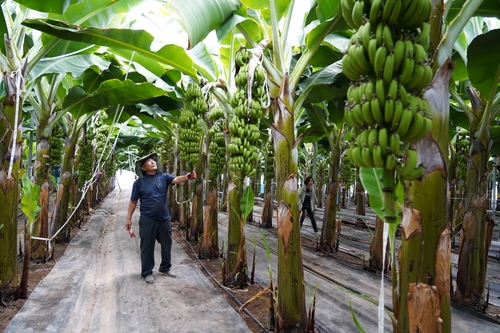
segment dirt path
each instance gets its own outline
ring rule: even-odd
[[[71,242],[62,258],[47,277],[39,283],[24,306],[5,329],[3,333],[18,332],[174,332],[250,332],[240,315],[229,305],[177,243],[173,245],[173,271],[178,275],[176,279],[155,274],[156,282],[150,285],[146,284],[140,276],[139,238],[130,238],[124,228],[124,224],[133,176],[124,172],[118,180],[122,191],[117,187],[105,200],[86,225],[87,231],[81,231]],[[156,263],[160,262],[160,248],[158,244],[155,255]],[[134,230],[138,230],[137,222],[139,214],[134,215]]]
[[[156,275],[156,283],[148,286],[140,277],[139,238],[131,239],[123,228],[133,175],[126,176],[125,172],[118,180],[119,187],[109,195],[85,226],[72,241],[65,254],[52,271],[33,292],[23,308],[11,322],[4,332],[222,332],[250,332],[240,315],[229,305],[177,243],[173,247],[173,271],[180,276],[176,279]],[[362,265],[358,268],[324,256],[315,251],[313,247],[303,246],[304,270],[307,292],[307,307],[316,289],[317,301],[315,322],[318,332],[357,332],[349,307],[350,301],[361,326],[368,332],[377,332],[377,307],[358,294],[377,300],[380,282],[379,276],[362,270]],[[453,307],[453,332],[498,332],[498,322],[488,320],[469,311]],[[267,256],[263,246],[261,230],[256,225],[248,224],[246,228],[248,259],[252,258],[254,235],[257,241],[256,281],[265,287],[269,281]],[[364,230],[346,228],[342,231],[357,241],[345,241],[341,245],[347,253],[363,256],[366,252],[365,242],[358,242],[368,235]],[[277,271],[277,262],[275,250],[277,246],[276,230],[264,230],[271,251],[273,278],[276,283]],[[221,243],[227,238],[227,214],[219,213],[219,239]],[[304,240],[315,236],[307,219],[301,231]],[[386,307],[391,309],[390,283],[386,278],[384,291]],[[390,332],[392,328],[386,314],[384,329]],[[260,206],[255,206],[255,221],[260,217]],[[134,229],[138,232],[137,213],[134,217]],[[159,261],[159,245],[155,258]],[[321,228],[321,219],[317,218]],[[265,311],[265,306],[258,310]]]

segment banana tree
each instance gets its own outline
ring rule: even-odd
[[[60,105],[69,88],[70,76],[79,77],[85,69],[94,66],[102,71],[108,67],[109,61],[95,55],[87,54],[77,54],[54,59],[50,58],[43,58],[34,66],[30,74],[31,81],[27,88],[29,92],[27,98],[33,110],[31,114],[36,124],[36,159],[34,165],[34,176],[36,184],[40,186],[42,192],[39,199],[43,202],[35,227],[37,237],[45,238],[50,236],[49,227],[49,188],[49,167],[51,163],[49,159],[50,153],[50,138],[52,130],[64,113],[57,114],[62,110],[56,105]],[[45,258],[46,254],[41,246],[41,240],[37,240],[32,244],[33,258]],[[56,207],[60,205],[56,201]]]
[[[88,19],[89,10],[95,14],[90,19],[98,20],[99,13],[106,12],[106,17],[113,12],[113,8],[119,12],[126,8],[122,5],[127,2],[127,8],[131,10],[133,1],[118,1],[103,5],[97,1],[92,2],[93,6],[76,5],[76,10],[66,10],[69,4],[64,0],[53,0],[48,7],[37,1],[16,1],[22,6],[16,6],[10,1],[2,2],[2,10],[1,29],[5,34],[7,43],[6,48],[2,47],[2,52],[8,57],[2,56],[2,65],[9,65],[1,70],[10,77],[5,79],[6,82],[11,81],[7,90],[7,96],[13,101],[8,101],[9,106],[5,105],[6,115],[4,123],[5,127],[0,128],[4,142],[11,146],[9,155],[13,158],[6,158],[7,149],[2,151],[2,164],[5,169],[5,180],[9,182],[4,187],[4,196],[0,197],[0,206],[6,205],[12,207],[5,212],[14,211],[17,206],[12,199],[18,197],[17,182],[17,175],[20,159],[15,157],[22,146],[18,140],[22,136],[17,131],[21,114],[20,110],[26,96],[23,92],[34,78],[31,74],[34,67],[60,41],[56,38],[46,38],[42,41],[33,39],[34,44],[24,46],[26,31],[20,24],[31,13],[26,7],[41,10],[50,10],[60,14],[65,11],[74,15],[72,22],[80,22]],[[4,237],[7,241],[1,243],[8,247],[0,251],[7,256],[0,258],[0,265],[8,267],[0,273],[0,278],[3,286],[8,285],[13,278],[15,271],[15,262],[16,250],[12,251],[15,246],[15,241],[11,241],[16,232],[17,218],[16,214],[2,214],[1,224],[5,225],[2,232],[10,236]],[[60,43],[65,45],[58,51],[65,50],[56,54],[59,55],[75,51],[69,43]],[[15,9],[15,20],[11,21],[11,15],[8,9]],[[14,132],[6,132],[6,128],[15,128]],[[101,21],[105,26],[107,23],[101,17]],[[22,54],[22,50],[27,50],[26,54]],[[15,94],[16,98],[12,99]]]
[[[470,107],[462,100],[458,94],[454,94],[469,121],[470,146],[468,156],[468,165],[465,186],[466,195],[462,228],[464,237],[461,244],[457,278],[457,286],[455,294],[455,300],[479,311],[485,306],[485,290],[488,253],[491,242],[494,225],[493,219],[487,214],[488,204],[488,181],[491,170],[490,160],[492,143],[492,128],[500,111],[500,94],[497,93],[500,79],[500,68],[498,64],[500,60],[498,56],[500,36],[500,30],[496,29],[477,36],[470,44],[467,50],[467,68],[472,86],[466,88],[470,103]]]
[[[326,103],[318,105],[307,105],[305,108],[307,115],[308,124],[311,128],[305,133],[304,138],[312,138],[318,134],[325,137],[327,142],[327,148],[329,151],[329,181],[325,209],[325,215],[320,240],[320,248],[325,251],[330,252],[335,252],[335,244],[339,235],[336,234],[336,224],[338,207],[337,200],[337,196],[340,186],[340,177],[341,159],[343,152],[342,148],[345,132],[342,112],[338,108],[336,103],[332,101],[327,106]]]
[[[478,14],[483,6],[483,1],[464,1],[460,3],[448,1],[444,7],[442,1],[434,1],[430,18],[431,30],[430,34],[431,44],[430,54],[434,59],[435,77],[423,96],[429,103],[432,116],[432,127],[431,134],[412,146],[418,153],[420,162],[424,168],[422,178],[411,182],[405,182],[405,200],[410,205],[404,207],[402,224],[403,230],[397,286],[394,284],[396,272],[393,272],[393,289],[399,292],[393,296],[394,312],[398,321],[397,332],[405,332],[415,327],[425,331],[433,330],[429,324],[433,327],[441,327],[442,332],[451,332],[450,260],[451,246],[449,229],[448,204],[448,183],[447,172],[449,164],[448,159],[450,109],[448,84],[453,68],[449,60],[456,42],[464,27],[471,17]],[[425,322],[421,320],[424,310],[432,309],[433,319]],[[445,24],[443,25],[443,7],[445,11]],[[484,1],[485,6],[491,5],[491,1]],[[411,266],[415,262],[419,263],[418,267]]]
[[[301,141],[295,137],[295,126],[294,119],[304,101],[295,97],[299,82],[304,72],[325,38],[332,30],[340,17],[338,5],[329,7],[324,3],[317,4],[312,1],[272,1],[268,4],[257,1],[244,1],[244,5],[260,14],[255,16],[249,11],[246,18],[234,17],[237,29],[245,38],[249,46],[259,49],[259,42],[264,39],[272,40],[273,50],[265,51],[262,61],[268,75],[268,82],[273,100],[271,107],[273,113],[274,121],[271,127],[276,159],[276,198],[278,202],[277,219],[279,239],[278,246],[278,283],[280,292],[278,302],[279,317],[277,323],[282,331],[286,332],[298,327],[305,328],[306,323],[305,300],[303,281],[303,272],[297,202],[297,185],[298,159],[297,147]],[[302,47],[302,52],[294,66],[291,65],[292,55],[294,51],[294,39],[296,35],[302,36],[306,42]],[[307,15],[315,10],[320,20],[309,22]],[[304,27],[311,22],[309,33],[304,34]],[[266,52],[270,52],[268,57]]]

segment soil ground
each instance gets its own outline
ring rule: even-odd
[[[42,280],[47,276],[55,265],[64,254],[69,243],[64,243],[60,244],[56,244],[54,248],[54,258],[45,262],[45,263],[32,261],[29,266],[28,285],[28,297],[25,299],[15,299],[12,295],[8,298],[3,300],[4,304],[0,306],[0,332],[4,330],[11,320],[18,312],[22,307],[29,297],[29,296],[32,291],[38,284]],[[77,234],[80,229],[73,227],[70,236],[71,239]],[[89,219],[90,215],[85,215],[81,228],[85,228],[84,226],[85,222]],[[18,271],[20,275],[22,271],[22,261],[20,260],[18,264]],[[21,220],[20,223],[24,223]]]

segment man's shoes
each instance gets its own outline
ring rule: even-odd
[[[159,271],[160,274],[174,278],[175,278],[178,276],[174,274],[169,270],[168,270],[164,272],[163,271]]]
[[[151,284],[155,282],[155,280],[152,274],[150,275],[149,275],[145,277],[145,281],[146,283]]]

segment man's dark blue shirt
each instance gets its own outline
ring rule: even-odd
[[[154,175],[145,175],[134,182],[132,190],[131,199],[133,201],[138,201],[140,198],[140,211],[141,217],[144,217],[156,220],[168,219],[170,217],[167,196],[167,191],[168,187],[172,182],[175,177],[167,173],[158,173]]]

